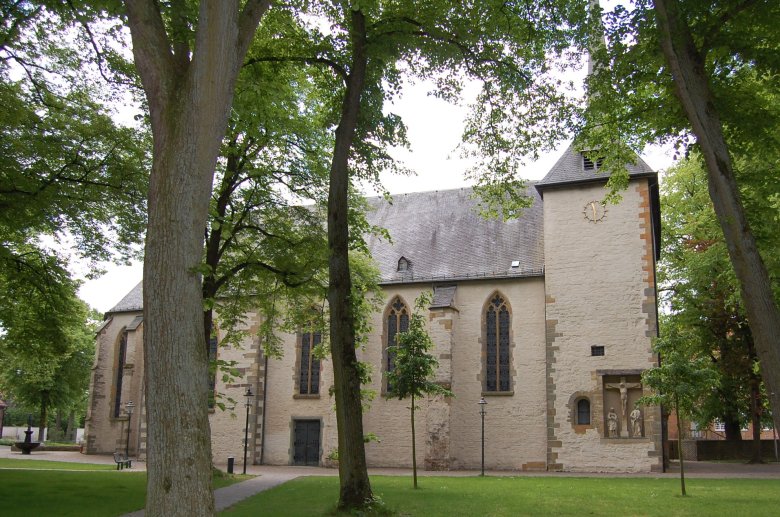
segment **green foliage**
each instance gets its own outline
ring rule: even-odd
[[[735,274],[709,197],[706,173],[698,153],[694,152],[666,174],[662,189],[662,228],[663,250],[659,268],[662,302],[670,311],[662,320],[661,335],[666,334],[668,327],[683,327],[687,329],[689,339],[687,352],[709,358],[719,377],[718,386],[706,398],[700,407],[697,422],[704,428],[716,418],[737,431],[750,420],[751,384],[756,375],[757,359],[749,324]],[[760,235],[759,246],[773,278],[780,273],[777,250],[780,245],[780,237],[770,229],[777,226],[778,211],[776,205],[780,189],[774,182],[756,181],[761,175],[754,169],[761,166],[753,159],[739,161],[739,177],[746,204],[746,214],[756,235]],[[775,164],[764,162],[763,167],[772,168]]]
[[[435,374],[438,363],[430,352],[433,347],[433,343],[426,326],[426,316],[432,301],[432,292],[422,292],[415,301],[415,308],[411,316],[407,331],[396,334],[396,344],[388,346],[387,354],[393,356],[394,369],[387,372],[388,397],[401,399],[410,398],[410,404],[413,480],[414,489],[418,487],[417,476],[415,418],[415,400],[427,395],[453,396],[450,390],[432,380]]]
[[[584,149],[598,149],[605,160],[603,170],[615,173],[609,181],[615,192],[625,187],[628,178],[623,165],[632,160],[635,153],[651,143],[669,144],[675,147],[681,157],[696,146],[691,126],[675,95],[673,79],[662,53],[652,1],[640,0],[629,6],[618,3],[602,13],[600,8],[593,9],[589,22],[596,71],[587,81],[588,99],[578,136],[578,145]],[[780,47],[775,28],[780,21],[780,6],[775,2],[725,2],[713,7],[712,3],[694,0],[679,3],[682,13],[690,27],[714,97],[713,112],[718,112],[732,157],[739,159],[768,152],[775,154],[779,142],[780,110],[778,103],[780,62],[777,58]],[[760,175],[769,178],[771,166]]]
[[[430,353],[433,347],[433,343],[427,330],[425,317],[432,300],[431,292],[424,292],[415,301],[415,309],[410,319],[408,330],[397,334],[396,339],[396,344],[388,346],[388,354],[392,353],[394,357],[394,369],[388,373],[388,384],[391,388],[387,397],[400,399],[411,398],[413,404],[415,398],[420,398],[426,395],[434,395],[453,396],[451,391],[431,380],[435,374],[438,363],[434,356]]]
[[[0,337],[0,391],[21,405],[28,407],[58,409],[66,413],[72,410],[82,413],[85,409],[90,372],[94,357],[94,331],[96,324],[94,316],[88,312],[85,304],[72,296],[67,303],[53,307],[44,300],[31,296],[13,315],[24,317],[22,321],[11,321],[7,327],[8,331]],[[53,317],[39,321],[39,306],[52,311]],[[43,426],[46,422],[38,422]]]
[[[690,329],[678,327],[667,327],[665,334],[656,340],[653,350],[661,356],[661,365],[644,371],[642,377],[643,383],[653,390],[654,394],[643,396],[637,401],[636,405],[663,405],[670,409],[676,410],[681,417],[696,418],[701,403],[710,391],[717,385],[717,374],[713,371],[708,357],[689,353],[692,338]]]

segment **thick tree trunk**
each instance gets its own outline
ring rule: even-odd
[[[336,131],[333,160],[331,165],[328,204],[328,243],[330,252],[328,297],[330,313],[330,335],[334,374],[334,382],[338,432],[340,490],[339,505],[341,509],[362,508],[372,497],[366,465],[363,432],[359,373],[355,348],[355,331],[351,300],[351,282],[348,251],[348,238],[349,234],[348,217],[349,158],[360,109],[360,98],[363,91],[367,64],[365,22],[362,12],[352,10],[352,62],[342,107],[340,123]]]
[[[769,388],[773,408],[780,408],[780,340],[780,312],[774,298],[768,273],[756,246],[755,239],[747,222],[734,176],[731,160],[704,66],[704,58],[696,47],[688,25],[682,17],[678,0],[654,0],[656,19],[662,49],[674,80],[676,93],[689,120],[705,160],[709,183],[709,191],[719,223],[723,231],[730,258],[738,280],[761,366],[763,378]],[[776,427],[780,427],[780,413],[774,411],[773,418]]]
[[[148,207],[149,212],[144,265],[144,338],[148,463],[146,515],[155,516],[207,516],[215,513],[211,479],[211,446],[208,416],[207,359],[199,267],[202,261],[203,239],[215,165],[226,126],[235,80],[250,40],[269,2],[248,1],[240,17],[239,0],[201,1],[194,50],[191,55],[185,21],[175,17],[174,37],[169,39],[157,3],[151,0],[126,0],[136,64],[149,102],[154,144]]]
[[[736,417],[732,418],[730,414],[729,417],[724,418],[725,439],[728,441],[742,441],[741,424],[740,420]]]

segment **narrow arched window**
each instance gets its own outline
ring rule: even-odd
[[[491,298],[486,311],[485,357],[486,363],[485,391],[510,391],[510,355],[509,351],[510,337],[510,315],[506,302],[500,295],[496,294]]]
[[[301,339],[299,369],[299,394],[318,395],[319,391],[321,362],[316,353],[315,347],[321,343],[321,332],[307,332],[300,335]]]
[[[395,352],[393,348],[396,344],[396,337],[398,333],[407,332],[409,324],[409,312],[407,307],[399,297],[394,297],[387,314],[386,326],[387,332],[386,334],[387,340],[385,344],[386,352],[386,362],[385,366],[388,373],[394,370],[394,364]]]
[[[584,398],[578,400],[576,408],[576,425],[591,425],[591,418],[590,401]]]
[[[115,375],[115,395],[113,412],[113,416],[116,418],[120,417],[122,413],[122,391],[124,371],[126,363],[127,344],[128,334],[127,330],[123,329],[119,340],[117,354],[117,365]]]
[[[405,257],[401,257],[398,261],[397,270],[399,272],[405,272],[409,270],[410,268],[410,262]]]

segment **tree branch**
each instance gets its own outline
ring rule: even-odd
[[[250,59],[244,62],[244,66],[250,66],[250,65],[262,62],[296,62],[308,64],[324,64],[331,68],[344,82],[346,85],[349,75],[343,67],[334,61],[326,58],[318,57],[291,56],[283,57],[267,56],[269,57],[259,57]]]

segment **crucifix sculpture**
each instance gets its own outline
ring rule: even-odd
[[[620,432],[620,437],[629,437],[628,417],[627,413],[628,391],[630,389],[641,389],[641,383],[627,383],[625,377],[621,377],[619,383],[609,383],[605,384],[605,388],[618,390],[620,394],[622,410],[622,419],[621,417],[622,424]]]

